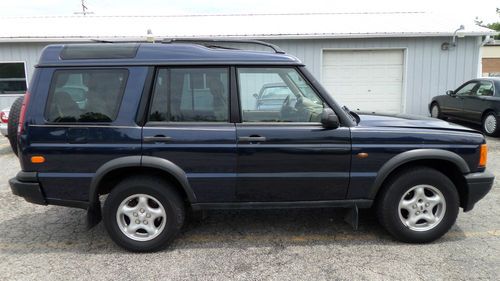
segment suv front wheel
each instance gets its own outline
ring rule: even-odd
[[[129,177],[118,184],[111,192],[107,198],[104,207],[104,223],[108,233],[114,242],[118,245],[128,250],[138,252],[147,252],[156,251],[165,248],[173,240],[180,230],[183,224],[185,216],[183,201],[170,183],[160,178],[144,176]]]
[[[400,241],[412,243],[424,243],[433,241],[444,235],[454,224],[458,214],[459,204],[459,197],[455,186],[447,176],[434,169],[423,167],[417,167],[404,170],[396,174],[384,187],[378,199],[377,214],[380,222],[388,232]]]

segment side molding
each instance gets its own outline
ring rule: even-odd
[[[109,161],[100,167],[96,172],[91,182],[89,192],[89,211],[95,213],[100,213],[100,203],[98,198],[97,189],[101,180],[110,172],[117,169],[129,167],[148,167],[160,169],[172,175],[182,186],[187,195],[189,201],[192,203],[196,203],[196,197],[189,184],[186,174],[180,167],[169,161],[161,158],[146,156],[126,156]]]
[[[444,160],[452,163],[459,169],[461,173],[465,174],[471,172],[467,164],[464,159],[455,153],[450,151],[437,149],[416,149],[414,150],[407,151],[393,157],[382,166],[379,171],[372,187],[369,198],[373,199],[377,194],[382,184],[389,175],[389,174],[402,165],[413,161],[422,160]]]

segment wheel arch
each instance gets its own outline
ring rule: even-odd
[[[413,167],[422,166],[433,168],[446,175],[454,184],[460,196],[460,206],[463,206],[467,196],[465,186],[466,184],[464,174],[469,173],[470,170],[465,160],[455,153],[450,151],[435,149],[417,149],[398,154],[385,163],[379,171],[377,176],[374,182],[370,198],[377,200],[377,197],[386,182],[387,182],[400,171]]]
[[[197,201],[196,197],[189,184],[186,174],[180,167],[168,160],[160,158],[148,156],[127,156],[112,160],[102,165],[96,172],[90,184],[89,195],[89,225],[93,226],[99,221],[101,216],[100,211],[100,206],[99,195],[106,194],[110,192],[113,186],[121,180],[125,175],[150,174],[164,178],[173,183],[176,187],[181,197],[191,204]]]
[[[480,123],[481,122],[482,122],[487,114],[491,112],[492,113],[493,113],[498,116],[498,114],[496,110],[492,108],[488,108],[482,112],[481,117]]]

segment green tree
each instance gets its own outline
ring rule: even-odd
[[[475,23],[480,26],[486,27],[493,30],[498,31],[500,32],[500,22],[496,22],[487,24],[483,24],[485,23],[477,17],[476,16]],[[500,17],[500,8],[496,8],[496,12],[499,17]],[[500,35],[493,36],[495,40],[500,40]]]

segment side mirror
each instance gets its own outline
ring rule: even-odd
[[[254,98],[258,99],[258,95],[259,94],[255,93],[253,95]]]
[[[447,93],[446,94],[450,96],[455,96],[455,92],[453,90],[449,90],[445,92]]]
[[[327,129],[335,129],[339,127],[340,123],[338,117],[333,110],[329,108],[325,108],[322,113],[321,116],[321,122],[324,128]]]

